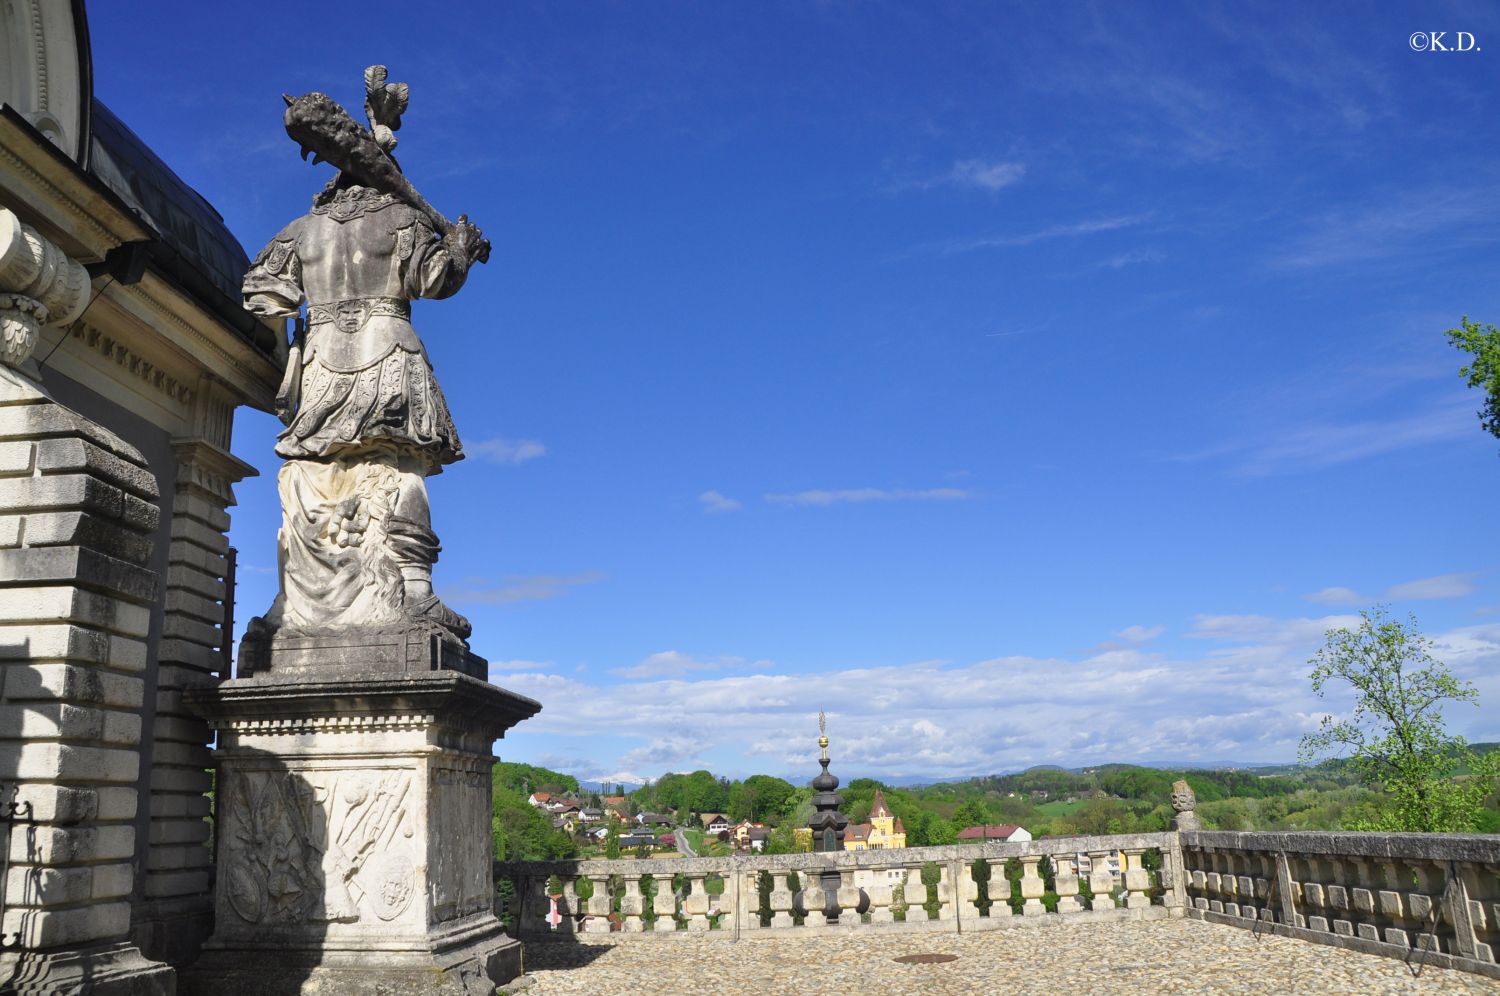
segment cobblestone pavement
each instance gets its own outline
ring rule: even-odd
[[[857,991],[922,994],[1027,993],[1381,994],[1500,993],[1500,982],[1469,974],[1426,967],[1416,977],[1404,962],[1302,941],[1190,920],[1065,924],[971,934],[875,932],[842,935],[747,937],[738,942],[698,936],[609,942],[527,942],[526,971],[536,980],[527,995],[646,993],[778,994]],[[926,965],[897,964],[894,957],[920,953],[954,953],[957,961]]]

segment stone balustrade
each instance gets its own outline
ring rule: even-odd
[[[1146,870],[1148,852],[1160,855],[1165,870],[1178,835],[1159,833],[834,853],[687,858],[495,863],[496,882],[510,882],[501,909],[520,938],[613,932],[629,937],[712,933],[729,939],[747,932],[810,932],[884,929],[968,932],[1036,924],[1060,918],[1135,919],[1181,915],[1182,894],[1162,887],[1163,876]],[[1013,859],[1020,865],[1016,890],[1005,870]],[[1078,875],[1081,856],[1088,856],[1089,874]],[[1051,890],[1044,875],[1044,859],[1052,865]]]
[[[496,863],[495,876],[504,896],[501,911],[522,939],[616,933],[625,937],[778,935],[861,930],[931,930],[962,933],[1088,920],[1185,917],[1269,932],[1368,953],[1500,978],[1500,836],[1297,832],[1240,833],[1185,831],[821,854]],[[1020,868],[1013,885],[1005,870]]]
[[[1327,944],[1500,978],[1500,836],[1297,832],[1254,833],[1183,831],[1179,838],[1188,916],[1224,924],[1243,926]]]

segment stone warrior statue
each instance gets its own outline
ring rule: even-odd
[[[411,299],[451,297],[463,286],[471,265],[487,261],[490,245],[464,216],[451,224],[411,187],[391,153],[408,99],[407,84],[387,83],[384,65],[365,70],[367,131],[326,94],[286,97],[285,128],[307,156],[336,165],[338,173],[314,199],[311,211],[288,225],[257,255],[242,285],[247,309],[270,318],[296,317],[307,303],[305,327],[300,320],[277,405],[285,427],[274,448],[285,460],[277,482],[284,515],[279,540],[280,593],[264,619],[252,621],[248,637],[326,634],[355,627],[388,629],[426,621],[463,643],[471,631],[468,621],[442,604],[432,592],[432,570],[440,549],[431,525],[426,478],[463,457],[461,443],[427,355],[410,322]]]

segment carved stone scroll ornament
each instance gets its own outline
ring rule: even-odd
[[[81,315],[88,302],[89,279],[84,267],[20,220],[11,210],[0,208],[0,364],[18,367],[30,357],[42,327],[69,325]]]
[[[433,532],[425,478],[464,456],[451,414],[409,317],[412,299],[449,297],[461,288],[473,263],[486,261],[490,245],[464,216],[451,223],[421,198],[390,153],[409,97],[406,85],[387,82],[385,67],[375,66],[365,72],[367,130],[324,93],[286,98],[285,129],[304,151],[338,167],[337,175],[314,200],[312,210],[283,229],[256,258],[242,285],[248,310],[272,318],[295,316],[307,305],[277,402],[285,427],[275,449],[286,461],[278,480],[284,515],[280,541],[281,593],[263,619],[252,620],[246,639],[331,634],[358,628],[398,629],[403,623],[435,625],[462,644],[470,633],[469,623],[435,598],[431,573],[440,548]]]

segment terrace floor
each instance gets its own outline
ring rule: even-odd
[[[1048,925],[1033,929],[1006,929],[968,934],[888,931],[800,937],[785,933],[731,939],[699,935],[612,941],[606,934],[576,941],[526,942],[526,972],[536,980],[527,995],[643,993],[661,994],[906,993],[936,994],[1114,993],[1315,994],[1500,993],[1500,982],[1465,973],[1420,966],[1416,955],[1410,963],[1242,929],[1184,919]],[[937,964],[900,964],[895,957],[923,953],[954,954],[958,960]]]

